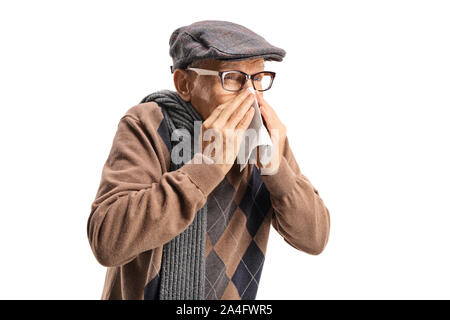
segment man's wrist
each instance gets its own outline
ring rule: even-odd
[[[295,173],[289,165],[285,157],[283,155],[279,164],[277,171],[272,174],[264,174],[263,170],[261,170],[261,178],[266,186],[269,192],[275,197],[281,197],[290,192],[293,188],[296,182],[296,178]]]
[[[190,178],[205,195],[205,196],[209,195],[216,186],[222,181],[225,176],[221,167],[217,164],[209,157],[201,153],[196,153],[192,159],[183,165],[180,169],[183,173],[187,174]]]

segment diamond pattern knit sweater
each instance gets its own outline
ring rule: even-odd
[[[329,212],[315,188],[301,172],[287,141],[279,171],[273,176],[260,175],[260,169],[249,163],[241,173],[236,162],[225,177],[219,168],[207,157],[197,152],[194,157],[203,159],[201,165],[190,161],[178,170],[169,171],[171,145],[168,130],[160,108],[155,102],[140,103],[129,109],[119,122],[109,155],[104,165],[99,188],[89,216],[87,227],[88,238],[93,252],[99,263],[108,267],[101,299],[158,299],[161,261],[163,245],[185,230],[193,220],[198,209],[208,202],[205,295],[205,299],[234,299],[251,300],[256,298],[260,278],[265,260],[265,254],[271,225],[294,248],[310,254],[320,254],[328,242],[330,223]]]

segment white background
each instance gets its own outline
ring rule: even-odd
[[[101,170],[108,154],[120,117],[146,95],[160,89],[174,89],[170,66],[169,37],[176,28],[201,20],[227,20],[244,25],[288,52],[284,61],[266,64],[278,74],[273,87],[265,96],[287,127],[291,145],[301,169],[319,191],[331,214],[331,234],[325,251],[316,257],[291,248],[272,228],[257,299],[337,299],[450,298],[449,217],[450,163],[449,141],[450,75],[450,6],[448,1],[221,1],[2,1],[0,5],[0,76],[1,138],[0,299],[100,299],[106,269],[94,259],[87,238],[87,220],[100,180]]]

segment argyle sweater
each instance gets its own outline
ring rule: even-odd
[[[329,213],[318,192],[300,170],[287,140],[278,172],[273,175],[260,175],[260,170],[253,164],[247,164],[241,173],[237,161],[226,175],[206,156],[200,153],[193,155],[203,163],[193,163],[194,159],[186,163],[177,170],[169,171],[171,147],[169,131],[160,108],[155,102],[137,104],[126,112],[119,122],[109,155],[104,165],[99,188],[92,206],[87,225],[88,240],[95,257],[101,265],[108,267],[101,299],[158,299],[163,245],[185,230],[192,222],[197,211],[207,202],[208,209],[207,224],[205,299],[255,299],[265,259],[265,254],[271,225],[292,247],[310,254],[320,254],[328,242],[330,223]]]

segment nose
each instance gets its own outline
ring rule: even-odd
[[[253,88],[252,80],[250,79],[251,78],[247,79],[242,89],[245,90],[247,90],[247,88]]]

